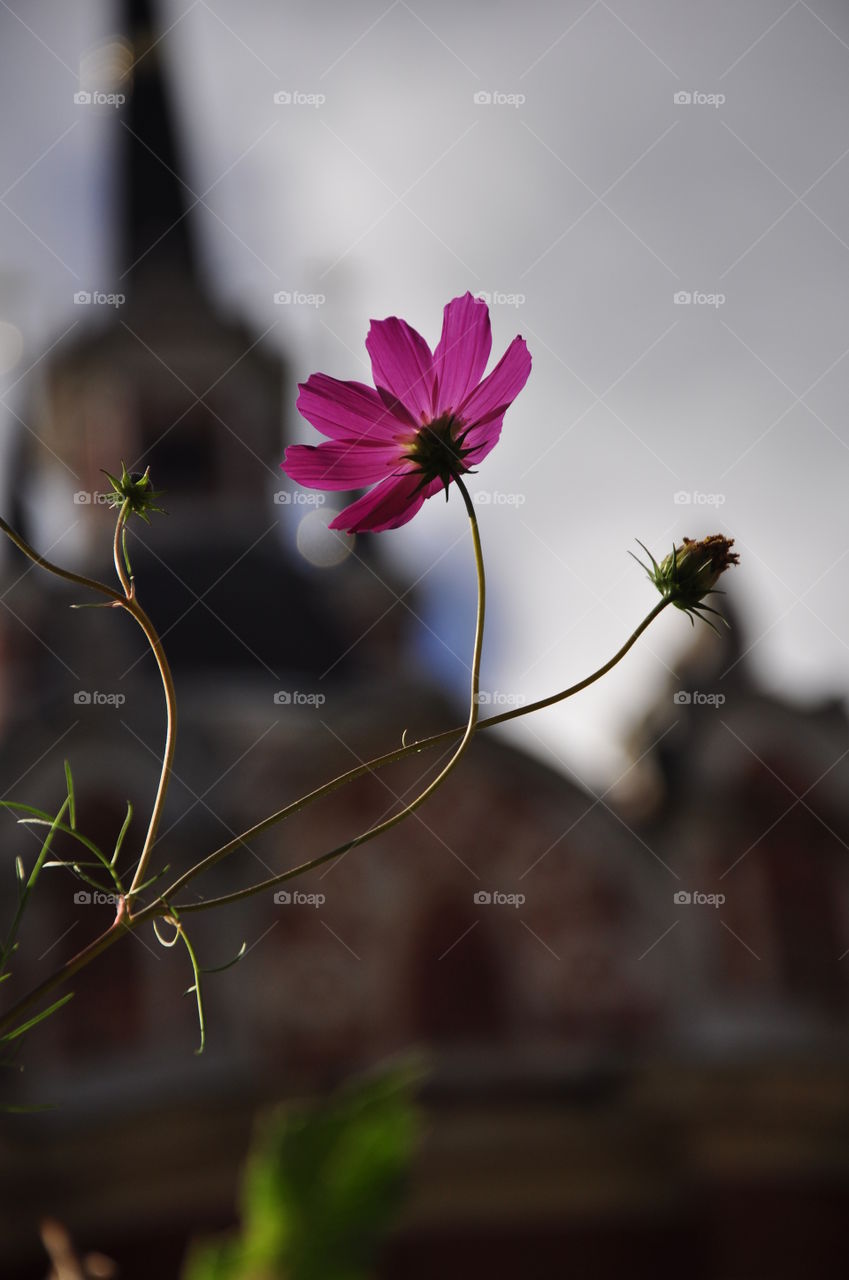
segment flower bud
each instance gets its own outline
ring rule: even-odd
[[[716,585],[724,570],[739,563],[739,555],[731,550],[735,541],[718,534],[698,540],[684,538],[681,546],[675,547],[659,564],[644,546],[652,564],[651,571],[643,565],[649,577],[665,600],[689,614],[692,622],[694,615],[702,617],[705,612],[721,617],[716,610],[703,603],[705,595],[718,592]],[[710,619],[702,618],[711,625]]]
[[[112,490],[107,500],[111,508],[120,509],[127,503],[129,512],[134,513],[149,524],[149,513],[154,512],[164,513],[163,509],[155,504],[155,499],[161,496],[162,491],[153,491],[148,469],[143,473],[129,473],[122,461],[122,473],[119,479],[107,471],[103,471],[112,484]]]

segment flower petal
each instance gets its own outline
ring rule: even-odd
[[[370,387],[355,381],[341,381],[323,374],[312,374],[306,383],[299,384],[298,411],[322,434],[332,439],[365,438],[388,442],[406,425],[399,420],[376,391]]]
[[[519,336],[514,339],[501,359],[492,371],[468,397],[459,410],[459,416],[466,425],[482,425],[504,413],[525,385],[531,369],[531,357],[523,338]]]
[[[337,440],[316,446],[296,445],[288,447],[282,467],[290,478],[305,486],[325,490],[343,490],[364,487],[384,478],[399,465],[402,456],[397,446]]]
[[[471,469],[475,469],[488,455],[499,441],[504,420],[504,413],[470,429],[464,437],[463,447],[472,451],[466,459],[466,463]]]
[[[488,307],[484,301],[475,298],[468,293],[451,301],[445,306],[441,339],[434,352],[434,371],[436,376],[435,409],[437,416],[459,407],[472,390],[476,388],[483,376],[491,351],[491,330]]]
[[[350,533],[377,532],[398,527],[408,522],[418,511],[426,499],[441,489],[441,482],[437,480],[420,487],[422,477],[418,471],[412,471],[383,481],[368,493],[347,507],[330,523],[329,528],[345,530]]]
[[[417,426],[433,417],[432,391],[434,383],[433,356],[425,340],[405,322],[394,316],[381,321],[373,320],[365,344],[371,359],[374,382],[379,392],[389,393],[410,413]]]

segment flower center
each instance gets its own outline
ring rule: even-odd
[[[472,450],[462,448],[467,430],[464,425],[449,412],[421,427],[406,448],[406,455],[421,473],[423,484],[438,478],[447,487],[450,478],[469,470],[464,460]]]

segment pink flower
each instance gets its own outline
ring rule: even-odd
[[[484,459],[498,442],[505,412],[530,376],[531,358],[523,338],[516,337],[488,377],[482,377],[492,348],[488,305],[468,293],[445,306],[441,339],[434,352],[414,329],[397,317],[372,322],[365,344],[371,359],[375,388],[314,373],[299,389],[298,411],[329,440],[317,446],[293,445],[287,449],[282,469],[304,486],[327,490],[345,490],[373,485],[369,492],[345,508],[329,526],[352,533],[396,528],[411,520],[426,499],[449,486],[455,474],[463,474]]]

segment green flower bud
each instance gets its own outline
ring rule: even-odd
[[[149,513],[164,513],[164,509],[154,504],[163,491],[153,491],[148,468],[142,473],[129,473],[122,460],[122,473],[119,479],[107,471],[103,471],[112,484],[112,491],[106,500],[113,509],[121,509],[127,503],[129,512],[137,515],[149,524]]]
[[[663,598],[688,614],[692,623],[695,615],[714,626],[703,613],[711,613],[721,618],[718,611],[703,603],[705,595],[719,593],[716,584],[723,572],[731,566],[739,563],[739,554],[730,551],[735,541],[718,534],[699,540],[694,540],[684,537],[682,546],[674,547],[659,565],[647,548],[640,543],[651,561],[653,569],[649,569],[638,560]]]

